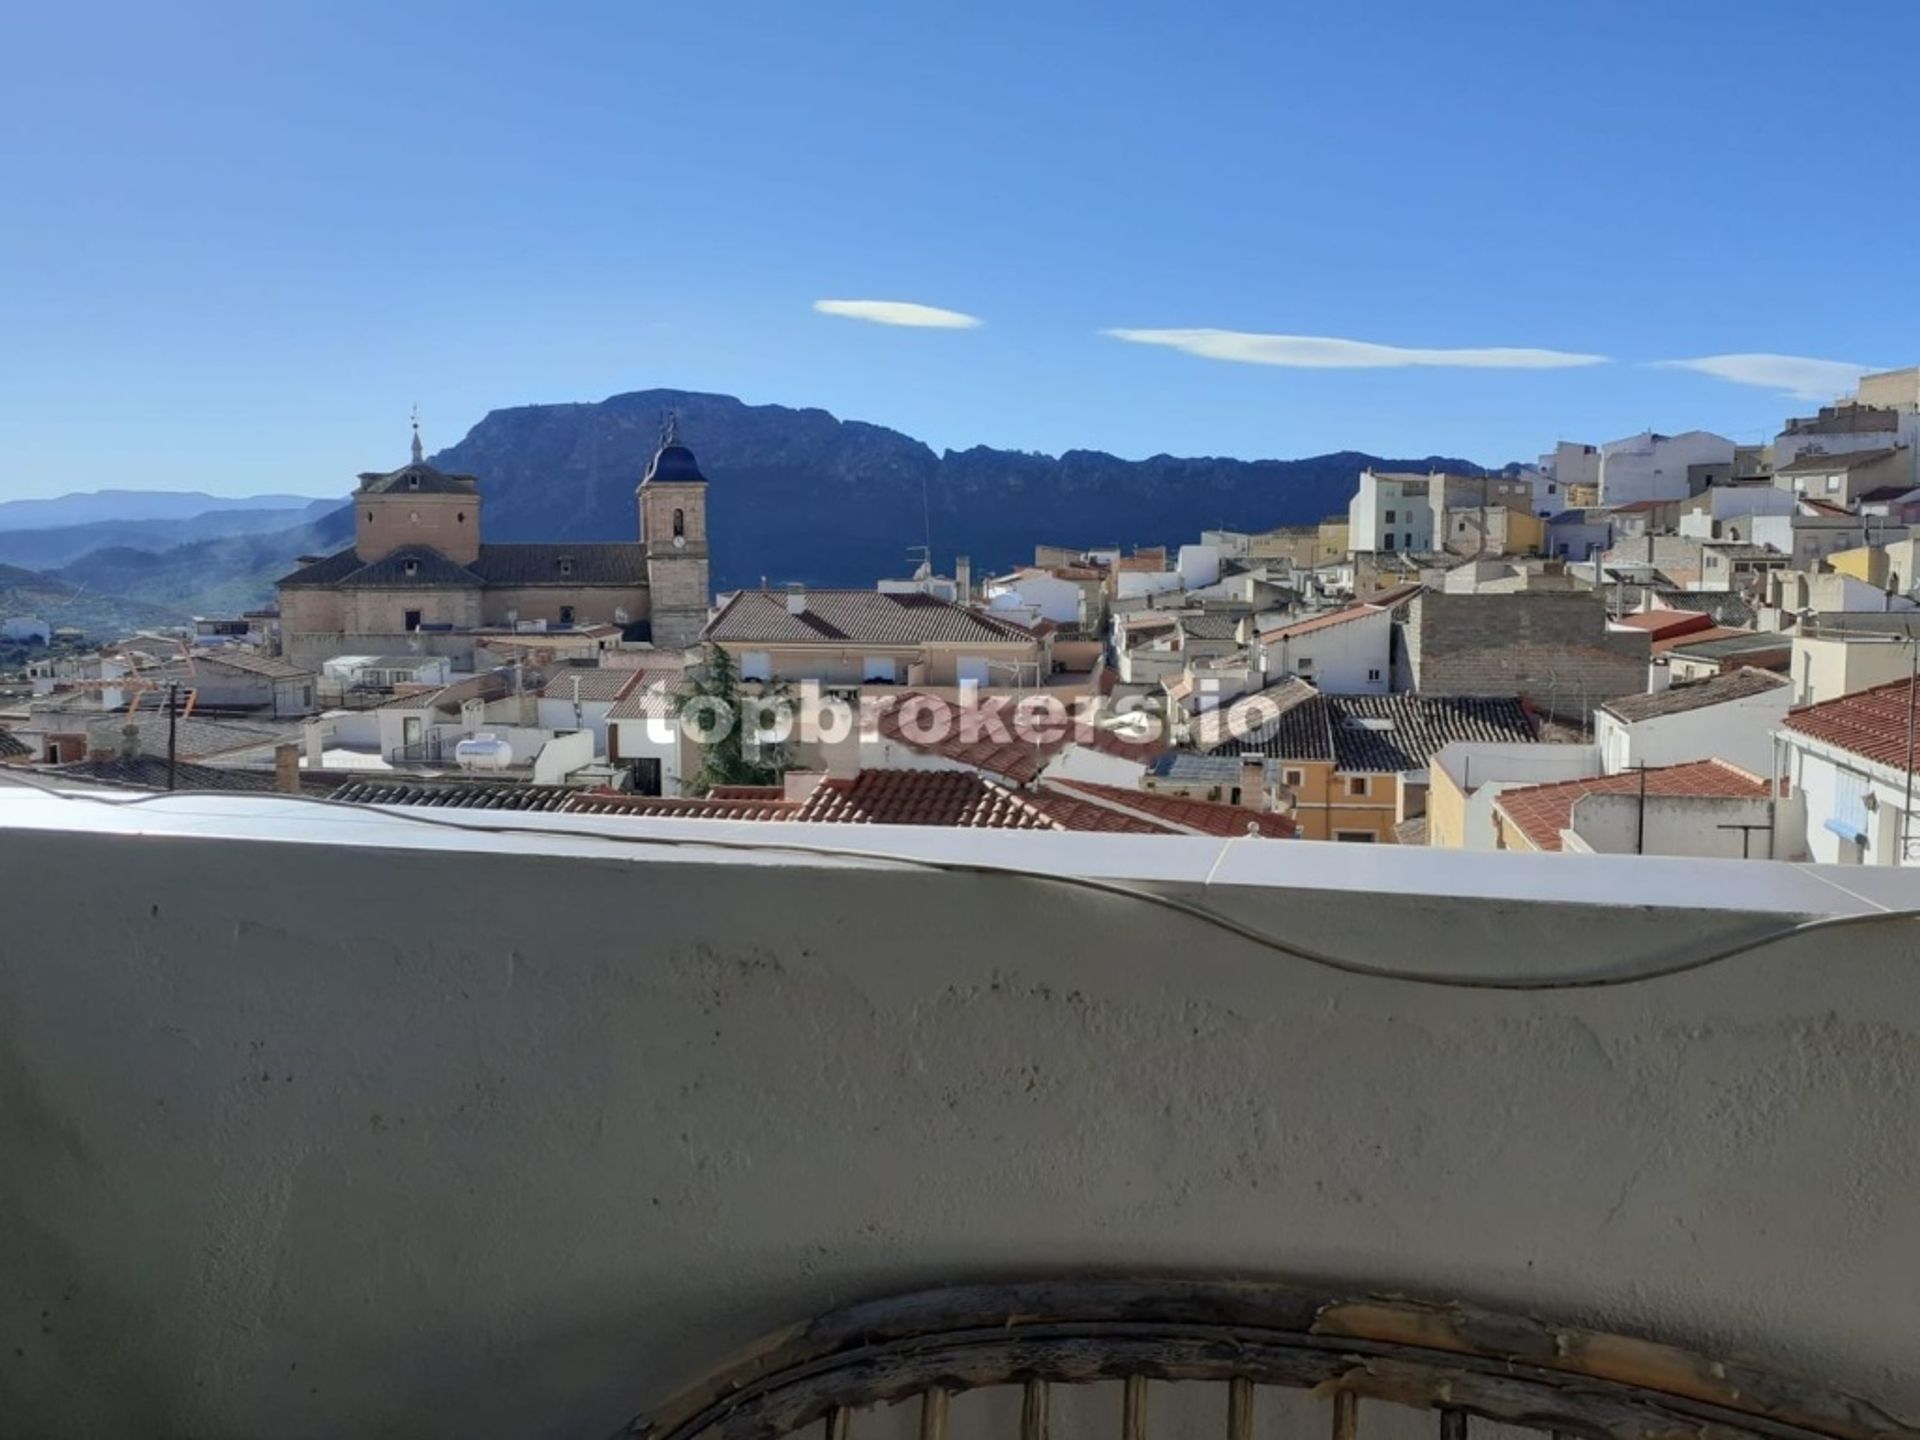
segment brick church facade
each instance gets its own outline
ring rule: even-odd
[[[391,472],[362,473],[354,498],[355,538],[352,547],[306,564],[278,581],[282,643],[288,654],[312,663],[339,653],[381,653],[429,640],[438,654],[458,647],[442,638],[544,622],[547,629],[615,624],[666,649],[696,644],[707,619],[710,589],[705,480],[691,451],[678,442],[671,425],[637,490],[639,542],[489,543],[482,538],[482,499],[476,477],[445,473],[425,461],[416,427],[411,463]]]

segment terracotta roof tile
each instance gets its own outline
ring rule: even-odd
[[[1260,632],[1257,638],[1263,643],[1292,638],[1383,613],[1381,606],[1370,603],[1362,603],[1296,622],[1268,631]]]
[[[540,693],[541,698],[571,701],[577,697],[581,702],[613,702],[621,699],[636,686],[644,683],[645,671],[608,669],[585,667],[567,667],[553,672]]]
[[[1920,696],[1916,696],[1909,681],[1903,679],[1789,712],[1784,721],[1786,729],[1904,773],[1908,765],[1909,721],[1920,723]]]
[[[1617,718],[1630,723],[1681,713],[1778,691],[1789,682],[1785,677],[1763,669],[1744,667],[1704,680],[1674,685],[1662,692],[1618,697],[1598,707]]]
[[[1703,612],[1680,610],[1652,610],[1621,617],[1611,624],[1645,632],[1655,641],[1687,634],[1713,627],[1713,617]]]
[[[823,779],[791,818],[800,822],[929,826],[1033,830],[1060,828],[1026,801],[1025,797],[966,771],[866,770],[853,777]]]
[[[1714,797],[1766,797],[1769,783],[1763,778],[1723,760],[1711,759],[1670,766],[1542,785],[1508,789],[1495,798],[1494,805],[1542,851],[1561,851],[1561,833],[1570,823],[1575,802],[1587,794],[1638,794],[1644,778],[1647,795]]]
[[[1124,812],[1149,823],[1158,822],[1178,829],[1231,838],[1254,833],[1270,838],[1289,838],[1297,832],[1296,823],[1284,815],[1257,812],[1242,806],[1191,799],[1164,793],[1134,790],[1082,781],[1057,779],[1044,782],[1043,791],[1065,792],[1069,797],[1081,797],[1110,809]]]
[[[831,642],[907,645],[927,643],[1003,643],[1033,640],[1032,632],[1005,620],[928,595],[844,589],[806,591],[805,608],[799,615],[789,612],[785,593],[754,590],[738,591],[708,626],[705,638],[745,644]]]

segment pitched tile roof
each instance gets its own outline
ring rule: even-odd
[[[380,709],[457,711],[467,700],[487,700],[504,698],[510,689],[503,674],[491,671],[468,677],[439,688],[402,692],[381,701],[374,708]]]
[[[426,588],[438,586],[522,587],[643,586],[647,584],[645,546],[637,542],[582,542],[570,543],[481,544],[478,558],[469,566],[462,566],[427,546],[405,546],[370,564],[364,564],[351,547],[297,569],[276,583],[290,588]]]
[[[900,695],[883,697],[874,715],[876,732],[883,738],[925,754],[934,755],[1023,784],[1037,777],[1048,761],[1070,742],[1072,728],[1040,712],[1039,727],[1026,717],[1037,714],[1037,706],[1021,711],[1022,696],[985,695],[973,707],[916,691]],[[1046,738],[1022,738],[1022,728],[1032,735],[1044,734]]]
[[[1010,622],[929,595],[844,589],[807,591],[804,611],[790,614],[785,593],[746,589],[735,594],[707,627],[705,639],[743,643],[798,643],[849,642],[888,645],[914,645],[926,643],[989,643],[1032,642],[1033,633]]]
[[[1328,613],[1312,617],[1271,630],[1260,632],[1257,638],[1262,644],[1292,638],[1384,613],[1380,604],[1363,602]]]
[[[249,722],[237,723],[189,716],[175,718],[172,723],[176,758],[197,759],[265,747],[302,738],[298,723]],[[124,712],[114,712],[92,719],[85,724],[90,746],[118,754],[129,722],[138,730],[141,753],[162,756],[168,751],[169,720],[165,713],[136,712],[131,716]]]
[[[716,800],[757,801],[784,800],[786,787],[778,784],[764,785],[739,784],[735,785],[714,785],[708,790],[707,797]]]
[[[1915,696],[1909,681],[1902,679],[1789,712],[1783,724],[1789,730],[1903,772],[1908,766],[1908,738],[1910,718],[1920,722],[1920,696]]]
[[[1231,838],[1252,833],[1271,838],[1286,838],[1296,834],[1296,823],[1282,814],[1256,812],[1243,806],[1196,800],[1164,793],[1134,790],[1077,780],[1049,779],[1041,789],[1083,799],[1146,820],[1188,831]]]
[[[1286,760],[1332,762],[1334,753],[1328,713],[1317,690],[1307,681],[1292,677],[1282,683],[1240,698],[1202,717],[1195,725],[1196,747],[1206,753],[1255,754]]]
[[[1675,685],[1662,692],[1617,697],[1598,707],[1621,720],[1629,723],[1673,715],[1778,691],[1788,684],[1786,677],[1761,669],[1744,667],[1703,680]]]
[[[1051,829],[1057,827],[1022,796],[965,771],[867,770],[849,778],[828,778],[820,782],[791,818],[803,822],[908,825],[1009,829]]]
[[[1647,795],[1711,797],[1766,797],[1769,783],[1764,778],[1717,758],[1677,765],[1505,790],[1494,799],[1494,807],[1505,814],[1541,851],[1561,851],[1560,832],[1569,826],[1575,802],[1587,794],[1640,794],[1643,776]]]
[[[654,818],[773,821],[793,819],[799,808],[796,803],[783,800],[739,800],[687,796],[675,797],[641,796],[623,792],[573,792],[564,810],[573,814],[649,816]]]
[[[1776,467],[1775,474],[1818,474],[1842,472],[1876,463],[1896,453],[1896,447],[1882,447],[1869,450],[1844,452],[1837,454],[1812,453],[1803,455],[1788,464]]]
[[[331,797],[344,802],[371,805],[400,805],[445,809],[556,812],[566,809],[568,800],[578,792],[563,786],[543,786],[512,782],[413,783],[382,780],[354,780],[338,787]]]
[[[647,584],[646,547],[638,542],[584,542],[576,543],[537,543],[481,544],[479,557],[470,567],[485,585],[503,587],[554,586],[643,586]]]
[[[484,582],[470,569],[460,565],[430,547],[416,545],[402,547],[345,575],[335,582],[338,588],[354,589],[363,588],[415,588],[480,587]]]
[[[1457,742],[1527,743],[1537,740],[1537,728],[1523,703],[1517,697],[1434,697],[1409,694],[1374,695],[1329,695],[1322,698],[1328,708],[1337,770],[1345,772],[1401,772],[1428,769],[1433,755],[1447,744]]]
[[[423,461],[416,461],[391,472],[361,472],[358,494],[414,493],[477,494],[477,477],[445,473]]]
[[[195,656],[192,663],[222,667],[270,679],[298,679],[311,677],[315,672],[309,668],[298,666],[276,657],[262,655],[249,651],[234,649],[208,655]]]
[[[634,687],[643,683],[645,671],[573,666],[555,670],[540,691],[540,698],[571,701],[576,698],[582,702],[611,702],[620,700]]]
[[[0,758],[16,758],[32,754],[33,747],[18,739],[8,730],[0,729]]]
[[[608,712],[606,718],[610,721],[656,719],[669,718],[675,714],[674,701],[684,682],[682,671],[655,669],[636,672],[640,678],[637,683],[627,690]]]

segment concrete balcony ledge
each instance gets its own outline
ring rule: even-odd
[[[940,1284],[1032,1274],[1178,1273],[1287,1279],[1462,1300],[1755,1360],[1912,1414],[1920,1405],[1911,1341],[1920,1331],[1920,992],[1915,922],[1891,920],[1805,934],[1708,967],[1603,989],[1456,989],[1416,978],[1622,979],[1805,919],[1867,914],[1920,901],[1911,874],[1748,862],[1477,854],[1282,842],[432,813],[432,820],[262,796],[183,796],[127,808],[0,788],[0,1407],[23,1433],[604,1435],[770,1329],[853,1300]],[[1149,888],[1303,947],[1415,978],[1381,979],[1323,967],[1150,902],[1068,884],[858,856],[641,844],[620,837],[856,848],[934,864],[1016,866]]]

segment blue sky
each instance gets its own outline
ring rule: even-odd
[[[451,443],[490,408],[668,385],[834,410],[948,445],[1294,457],[1342,448],[1524,459],[1554,441],[1700,426],[1756,441],[1832,385],[1824,370],[1751,384],[1650,363],[1759,352],[1880,367],[1920,361],[1913,266],[1915,114],[1906,102],[1920,6],[1868,4],[1848,12],[1844,45],[1810,4],[1013,4],[347,4],[16,6],[0,67],[0,499],[110,486],[342,493],[355,471],[404,459],[407,408],[418,401],[430,446]],[[815,310],[821,300],[909,302],[981,319],[973,328],[907,326]]]

